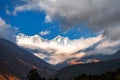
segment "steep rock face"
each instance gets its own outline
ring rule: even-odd
[[[19,47],[13,43],[4,39],[0,39],[0,74],[1,78],[7,78],[7,80],[10,76],[10,78],[18,78],[24,80],[22,79],[26,79],[25,78],[30,69],[35,68],[37,68],[39,73],[40,73],[40,75],[44,77],[48,77],[54,75],[55,71],[53,68],[53,66],[45,62],[39,58],[30,53],[23,49]],[[11,80],[13,79],[9,79]]]
[[[56,74],[56,78],[57,77],[63,80],[68,80],[79,75],[83,73],[88,74],[99,74],[109,71],[113,71],[118,68],[120,68],[120,57],[115,57],[117,55],[118,56],[119,52],[118,50],[118,52],[113,55],[115,56],[111,55],[114,56],[112,58],[114,59],[106,61],[105,61],[94,63],[81,64],[69,66],[64,68],[57,72],[59,73]]]

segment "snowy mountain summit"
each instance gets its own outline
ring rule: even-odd
[[[52,40],[53,41],[54,41],[61,45],[72,45],[72,41],[70,41],[68,37],[63,37],[59,35]]]
[[[97,36],[97,38],[93,38],[95,37],[86,39],[83,38],[71,40],[67,37],[62,37],[64,36],[59,35],[54,38],[50,40],[45,39],[38,35],[28,36],[24,34],[20,33],[22,34],[17,35],[16,40],[17,45],[18,45],[28,50],[38,57],[39,57],[47,62],[51,64],[57,64],[61,62],[63,62],[68,59],[71,58],[80,58],[84,55],[86,54],[83,52],[79,52],[77,51],[83,50],[87,48],[97,42],[103,38],[101,36]]]
[[[49,41],[50,40],[44,39],[38,35],[31,36],[27,36],[21,33],[17,36],[16,41],[19,42],[23,41],[22,42],[24,41],[26,43],[31,42],[29,43],[37,44],[44,43],[48,43],[53,42],[58,44],[61,45],[65,46],[66,45],[72,45],[72,41],[70,41],[68,37],[63,37],[59,35],[53,39]]]

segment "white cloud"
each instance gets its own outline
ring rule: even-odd
[[[6,14],[11,15],[12,14],[7,8],[6,10]]]
[[[18,28],[16,31],[16,29],[11,27],[11,25],[7,24],[0,16],[0,37],[3,38],[8,39],[6,40],[14,41],[16,36],[15,34],[17,30],[18,32]]]
[[[72,40],[70,40],[66,37],[58,36],[55,38],[51,40],[46,40],[37,35],[31,36],[27,36],[23,34],[21,34],[17,36],[17,44],[20,46],[22,46],[29,49],[33,50],[37,50],[39,52],[35,52],[33,51],[34,54],[46,61],[52,64],[56,64],[65,60],[69,58],[79,58],[85,55],[85,53],[81,52],[80,53],[76,53],[77,51],[86,49],[87,48],[99,41],[103,38],[101,35],[95,37],[85,38],[87,39],[83,38]]]
[[[120,4],[120,0],[33,0],[29,1],[23,0],[27,3],[24,5],[18,6],[15,8],[15,12],[18,12],[28,10],[44,10],[46,13],[47,17],[46,19],[47,21],[56,20],[60,23],[60,25],[66,29],[67,29],[75,25],[76,24],[80,24],[78,23],[84,22],[84,23],[88,24],[89,28],[94,31],[99,32],[103,32],[103,34],[108,36],[108,38],[114,38],[114,40],[119,38],[120,36],[117,34],[120,34],[120,32],[118,32],[120,29],[120,9],[119,11]],[[110,29],[111,33],[106,33],[106,31],[109,31]],[[114,29],[114,36],[112,33]],[[115,28],[117,28],[117,32],[116,30]],[[113,35],[110,35],[111,34]]]
[[[43,36],[47,35],[51,33],[51,31],[47,30],[43,31],[42,32],[41,30],[40,35]]]
[[[50,16],[46,15],[45,20],[46,23],[51,22],[53,21],[51,19]]]
[[[119,46],[120,44],[119,45],[120,41],[120,40],[117,41],[105,40],[103,41],[98,45],[97,45],[96,49],[102,49],[100,50],[107,48],[112,48],[116,46]],[[112,52],[111,51],[111,53],[112,53]]]
[[[117,51],[120,50],[120,40],[114,40],[116,41],[106,38],[105,36],[102,40],[96,43],[88,48],[82,51],[84,52],[88,55],[94,55],[101,54],[105,55],[108,54],[113,54]]]
[[[40,10],[40,7],[36,0],[35,0],[33,1],[32,1],[28,4],[23,4],[25,5],[18,6],[14,8],[13,15],[15,15],[19,12],[24,11],[36,10]],[[25,2],[26,2],[26,1],[25,0]]]

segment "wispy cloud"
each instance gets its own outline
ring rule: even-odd
[[[43,36],[50,34],[52,32],[49,30],[44,30],[46,31],[42,31],[39,33],[42,37]]]
[[[6,8],[6,13],[7,15],[11,15],[12,13],[7,9]]]
[[[10,24],[7,24],[0,16],[0,37],[6,39],[10,40],[11,41],[15,41],[16,35],[16,31],[17,33],[18,29],[14,27],[12,28]]]

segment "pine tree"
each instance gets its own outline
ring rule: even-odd
[[[27,76],[26,80],[42,80],[40,76],[37,71],[37,69],[34,69],[30,70],[30,71],[27,75]]]

